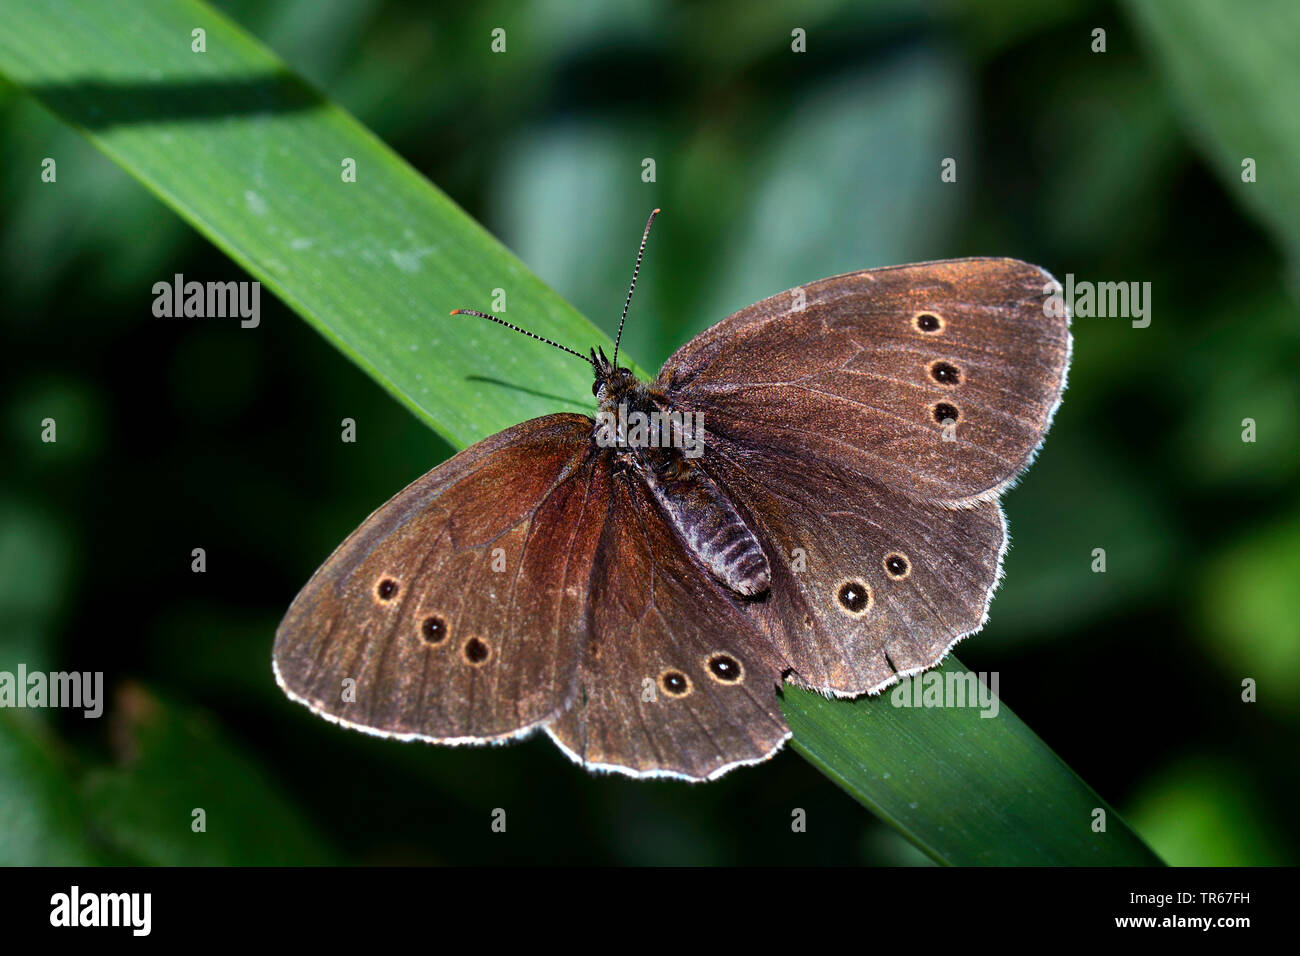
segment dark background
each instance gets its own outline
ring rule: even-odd
[[[742,305],[794,285],[850,269],[967,255],[1014,255],[1080,280],[1151,282],[1152,325],[1135,330],[1125,318],[1078,318],[1070,387],[1039,461],[1005,501],[1014,543],[988,628],[959,647],[969,668],[1000,671],[1002,698],[1173,864],[1296,863],[1296,731],[1300,716],[1300,511],[1293,494],[1300,462],[1300,344],[1288,247],[1215,142],[1215,122],[1167,74],[1146,4],[824,4],[816,14],[755,3],[491,4],[452,14],[404,2],[234,1],[217,4],[427,175],[588,316],[613,333],[645,214],[663,206],[624,342],[641,366],[654,369],[679,343]],[[104,670],[113,696],[104,721],[45,711],[0,714],[0,862],[268,863],[303,862],[925,863],[923,856],[791,752],[707,786],[588,777],[542,737],[514,747],[454,750],[378,740],[333,727],[283,698],[270,676],[270,646],[277,621],[318,563],[376,506],[451,450],[268,293],[258,330],[219,320],[153,319],[151,285],[177,272],[202,280],[246,277],[124,173],[17,91],[0,84],[0,295],[0,668]],[[81,171],[57,190],[42,189],[36,170],[46,154]],[[208,809],[207,840],[174,825],[196,805]],[[488,32],[505,25],[511,52],[489,65]],[[340,443],[340,418],[355,418],[363,441]],[[790,808],[808,810],[808,833],[790,833]],[[958,159],[958,183],[939,182],[942,158]],[[41,444],[39,422],[56,418],[60,441]],[[207,574],[190,573],[191,548],[207,549]],[[808,30],[808,54],[790,52],[794,26]],[[494,807],[507,809],[508,835],[488,829]],[[641,182],[643,156],[656,158],[658,182]],[[1245,677],[1258,681],[1259,703],[1240,701]],[[1218,56],[1250,58],[1225,35]],[[1106,53],[1091,52],[1093,28],[1106,29]],[[1240,440],[1245,417],[1257,421],[1258,441]],[[1097,547],[1107,549],[1107,573],[1090,570]]]

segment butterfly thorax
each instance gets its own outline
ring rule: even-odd
[[[752,597],[769,590],[770,567],[761,545],[729,497],[708,472],[706,432],[697,415],[676,409],[665,394],[635,378],[629,370],[598,363],[595,390],[599,406],[592,442],[614,456],[621,472],[643,483],[688,551],[718,581],[741,596]]]

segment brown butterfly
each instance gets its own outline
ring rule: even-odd
[[[582,357],[593,365],[599,418],[557,413],[522,423],[476,444],[429,472],[372,514],[328,559],[298,595],[277,631],[273,668],[284,692],[331,721],[383,736],[455,744],[503,742],[543,728],[568,756],[590,769],[704,780],[772,756],[791,735],[777,701],[784,680],[838,697],[868,694],[937,663],[956,642],[983,626],[1008,539],[998,497],[1028,465],[1043,440],[1064,387],[1071,346],[1065,309],[1045,307],[1058,285],[1044,270],[1013,259],[977,258],[868,270],[826,279],[753,304],[693,339],[670,358],[653,384],[642,383],[600,350]],[[644,232],[623,319],[634,288],[654,213]]]

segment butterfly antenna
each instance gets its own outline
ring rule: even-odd
[[[650,215],[645,228],[636,260],[634,271],[619,326],[614,352],[613,367],[617,368],[617,359],[621,337],[641,264],[651,227],[655,218],[659,213],[661,209],[655,208]]]
[[[594,366],[595,362],[590,358],[570,348],[505,321],[493,315],[469,309],[456,309],[451,311],[449,315],[471,315],[487,319],[502,325],[512,330],[553,346],[577,357]]]

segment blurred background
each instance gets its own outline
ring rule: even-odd
[[[451,11],[395,0],[223,0],[217,4],[447,192],[592,320],[613,333],[646,213],[663,207],[624,343],[644,368],[735,309],[801,282],[860,268],[967,255],[1015,255],[1077,280],[1151,282],[1152,324],[1136,330],[1123,318],[1078,318],[1069,392],[1038,462],[1005,501],[1014,542],[988,627],[958,650],[970,669],[1000,671],[1002,698],[1172,864],[1297,863],[1300,584],[1300,392],[1296,254],[1300,247],[1300,111],[1294,6],[1263,2],[1239,25],[1232,4],[990,3],[482,3]],[[89,144],[11,87],[0,89],[0,670],[104,670],[111,699],[102,721],[57,711],[0,711],[0,863],[926,863],[925,858],[792,752],[704,787],[588,777],[543,738],[506,748],[456,750],[376,740],[329,725],[281,696],[269,672],[270,645],[279,618],[316,566],[375,506],[449,454],[449,448],[269,294],[256,334],[228,322],[157,323],[150,314],[153,282],[169,277],[240,279],[239,270]],[[42,190],[36,170],[47,154],[80,171],[58,190]],[[341,417],[365,421],[365,454],[337,439]],[[510,54],[484,70],[489,30],[506,26]],[[488,814],[501,805],[510,813],[509,840],[490,832]],[[206,840],[175,824],[206,807]],[[808,810],[808,833],[790,833],[790,807]],[[207,548],[207,574],[189,572],[196,542]],[[59,442],[41,443],[39,421],[57,418]],[[1241,182],[1242,158],[1258,160],[1258,183]],[[940,182],[940,161],[956,158],[957,182]],[[656,183],[641,182],[642,157],[656,159]],[[807,53],[791,52],[793,28],[807,30]],[[1243,679],[1258,682],[1258,702],[1241,702]],[[1106,549],[1106,573],[1092,573],[1093,549]],[[1256,442],[1242,442],[1244,418],[1256,421]]]

